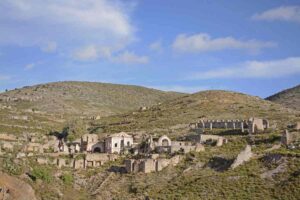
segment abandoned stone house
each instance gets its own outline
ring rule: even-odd
[[[56,140],[58,141],[51,144],[56,145],[59,147],[55,147],[56,151],[55,152],[77,153],[81,152],[96,153],[118,153],[116,154],[124,153],[133,146],[133,137],[126,133],[122,132],[120,133],[112,134],[105,138],[100,140],[97,134],[86,134],[81,137],[81,139],[73,141],[74,142],[66,142],[63,140]]]
[[[182,159],[183,157],[180,155],[176,155],[169,159],[165,158],[154,158],[134,159],[129,159],[125,160],[125,166],[127,173],[136,173],[140,172],[145,173],[157,172],[160,171],[166,167],[170,165],[174,166],[178,164]]]
[[[264,130],[269,128],[269,121],[265,119],[255,118],[251,118],[247,120],[201,120],[195,123],[191,123],[190,126],[191,129],[202,132],[206,129],[212,130],[213,129],[234,129],[232,130],[240,129],[243,133],[246,128],[248,130],[249,134],[253,134]]]
[[[159,137],[157,141],[153,140],[152,136],[151,136],[148,138],[146,147],[143,147],[147,150],[143,150],[143,152],[148,153],[150,153],[154,151],[160,153],[173,153],[178,152],[187,153],[193,151],[199,152],[204,150],[204,146],[199,143],[201,142],[195,141],[173,141],[168,137],[166,135],[162,135],[164,136]]]
[[[93,152],[93,146],[99,142],[98,139],[99,141],[98,135],[96,134],[86,134],[82,136],[81,139],[80,143],[81,151]]]
[[[133,145],[133,137],[123,132],[119,133],[118,133],[111,135],[105,139],[105,148],[107,153],[121,153],[126,151],[132,147]]]

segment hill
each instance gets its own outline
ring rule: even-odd
[[[292,109],[300,110],[300,85],[298,85],[296,86],[282,91],[266,98],[266,100],[272,101],[273,102],[278,103]]]
[[[279,144],[281,131],[287,124],[300,120],[300,112],[260,98],[230,91],[204,91],[189,95],[169,93],[133,86],[118,86],[117,92],[110,91],[105,95],[123,99],[110,99],[104,102],[108,105],[110,100],[114,103],[122,101],[128,102],[133,99],[129,94],[143,94],[138,90],[170,95],[167,100],[165,97],[157,98],[166,100],[160,104],[155,103],[142,110],[126,108],[124,113],[104,116],[99,119],[82,119],[75,115],[77,128],[71,127],[70,133],[74,133],[74,138],[78,138],[87,131],[103,136],[109,133],[125,131],[134,133],[135,137],[144,133],[155,135],[166,134],[172,139],[191,133],[187,125],[202,118],[213,119],[246,119],[250,117],[262,117],[270,120],[271,128],[267,133],[254,135],[251,139],[245,134],[232,131],[214,130],[208,133],[222,135],[228,140],[227,144],[217,148],[206,144],[204,152],[194,152],[187,154],[184,160],[177,166],[169,166],[160,172],[147,174],[125,174],[111,172],[124,166],[122,158],[95,168],[89,168],[77,171],[66,168],[59,169],[50,165],[44,166],[36,164],[33,160],[14,163],[16,155],[13,154],[6,158],[0,159],[0,170],[13,175],[20,175],[25,173],[27,169],[36,167],[43,177],[56,177],[49,180],[31,181],[24,179],[30,182],[38,197],[42,199],[109,199],[113,198],[118,199],[251,199],[296,199],[300,193],[298,186],[300,182],[299,169],[300,163],[299,158],[300,150],[289,150],[284,147],[270,151],[272,147]],[[8,92],[4,97],[17,98],[23,97],[23,100],[14,99],[7,103],[13,107],[7,107],[5,102],[1,102],[2,106],[0,110],[0,132],[17,135],[27,133],[47,134],[51,131],[60,131],[74,119],[54,114],[24,111],[32,106],[55,113],[50,107],[43,107],[43,103],[48,101],[45,97],[50,98],[51,106],[56,106],[50,94],[58,95],[58,99],[65,105],[78,101],[79,93],[74,85],[89,85],[88,89],[95,83],[65,83],[52,83],[45,86],[36,86]],[[219,171],[212,166],[223,166],[232,161],[245,146],[251,142],[255,157],[240,167],[233,170]],[[283,163],[286,168],[270,179],[263,178],[264,173],[272,173],[277,167],[281,168]],[[92,104],[94,100],[94,91],[84,91],[92,96],[87,99],[82,94],[79,99]],[[25,100],[24,97],[31,96],[40,97],[35,93],[30,96],[28,92],[36,89],[43,97],[39,99]],[[264,161],[280,157],[279,163]],[[100,84],[102,88],[106,86],[111,89],[116,85]],[[89,105],[86,112],[96,109]],[[71,176],[70,184],[64,179]],[[23,120],[21,116],[27,116],[29,120]],[[64,85],[65,89],[61,89],[57,85]],[[124,94],[120,88],[130,92]],[[18,96],[18,93],[24,93],[28,95]],[[71,93],[74,97],[65,98]],[[121,95],[112,96],[110,92]],[[81,108],[73,107],[77,112]],[[60,178],[56,174],[63,174]],[[67,109],[65,112],[72,113]],[[143,105],[136,102],[138,106]],[[63,109],[60,104],[58,108]],[[105,105],[100,105],[97,109]],[[62,158],[67,159],[67,155]],[[145,98],[141,97],[145,102]]]
[[[205,152],[188,154],[187,158],[177,167],[169,167],[165,170],[157,173],[128,175],[116,174],[106,182],[106,192],[98,195],[103,199],[113,196],[117,199],[166,199],[272,199],[292,199],[299,195],[298,185],[300,180],[299,171],[299,150],[291,151],[282,146],[279,150],[270,150],[270,148],[279,144],[281,132],[289,122],[300,120],[299,112],[257,97],[239,93],[226,91],[205,91],[184,96],[150,108],[148,110],[106,117],[98,121],[93,121],[91,131],[97,132],[99,130],[106,132],[131,131],[135,133],[158,135],[166,134],[171,138],[177,138],[189,133],[188,123],[196,121],[201,118],[214,119],[246,119],[250,117],[261,117],[269,119],[271,126],[267,133],[255,135],[250,140],[249,136],[231,131],[217,130],[208,132],[212,134],[222,135],[228,139],[229,143],[219,148],[207,146]],[[245,146],[251,142],[253,146],[253,152],[258,156],[241,167],[231,170],[219,171],[212,166],[224,166],[232,161]],[[272,179],[263,178],[264,173],[273,173],[272,169],[280,168],[282,162],[287,167],[276,175],[272,175]],[[265,161],[279,156],[279,163]]]
[[[138,86],[122,85],[104,83],[86,82],[56,82],[54,83],[42,84],[13,90],[0,94],[0,99],[5,103],[7,100],[20,109],[27,109],[43,112],[59,114],[94,115],[105,116],[131,110],[137,109],[142,106],[150,106],[174,98],[181,96],[182,94],[171,92],[165,92]]]
[[[98,126],[103,128],[108,132],[113,131],[129,130],[127,131],[138,130],[155,131],[159,129],[164,130],[167,134],[171,126],[172,127],[181,124],[187,124],[199,120],[200,118],[215,119],[247,119],[251,117],[261,117],[266,118],[279,125],[284,125],[294,120],[299,113],[275,103],[256,97],[234,92],[215,90],[211,91],[205,91],[177,98],[177,99],[170,100],[160,105],[154,106],[145,111],[141,111],[103,118],[99,123],[93,121],[94,127]]]

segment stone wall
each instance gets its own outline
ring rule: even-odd
[[[200,144],[195,144],[191,142],[187,141],[172,141],[171,146],[170,152],[172,153],[179,152],[188,153],[192,151],[196,151],[197,152],[202,151],[204,150],[204,146]]]
[[[135,159],[129,159],[125,160],[125,166],[127,173],[139,173],[137,172],[147,173],[156,172],[160,171],[166,167],[170,165],[175,166],[183,159],[183,156],[177,155],[170,159],[162,158],[152,159],[154,158]]]
[[[287,131],[289,130],[284,130],[286,131],[283,131],[281,138],[281,144],[285,145],[286,146],[290,145],[291,144],[296,142],[300,142],[300,133],[296,131],[292,132]]]
[[[222,143],[227,143],[227,139],[221,136],[214,135],[210,135],[202,134],[198,137],[200,137],[200,141],[201,143],[205,143],[209,141],[216,142],[216,146],[221,146],[224,144]]]
[[[39,157],[35,160],[40,164],[51,164],[55,165],[59,168],[66,167],[68,167],[76,169],[81,169],[89,167],[91,168],[96,167],[98,167],[109,161],[114,161],[120,157],[118,155],[110,154],[86,154],[84,158],[80,159],[70,159],[59,157],[57,157],[53,159],[51,159],[43,157]]]

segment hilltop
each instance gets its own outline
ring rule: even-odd
[[[295,86],[295,87],[284,90],[266,98],[266,100],[272,101],[273,102],[278,103],[292,109],[300,110],[300,85]]]
[[[29,109],[43,112],[59,114],[93,115],[106,116],[136,109],[142,106],[148,106],[156,104],[181,96],[183,94],[172,92],[165,92],[138,86],[124,85],[104,83],[88,82],[73,82],[57,82],[24,87],[20,89],[13,90],[0,94],[0,99],[4,102],[9,99],[11,103],[20,109]]]

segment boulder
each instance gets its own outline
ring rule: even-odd
[[[22,180],[19,179],[15,177],[10,176],[4,173],[0,172],[0,199],[7,200],[11,199],[22,200],[36,200],[35,192],[34,191],[31,186]]]

